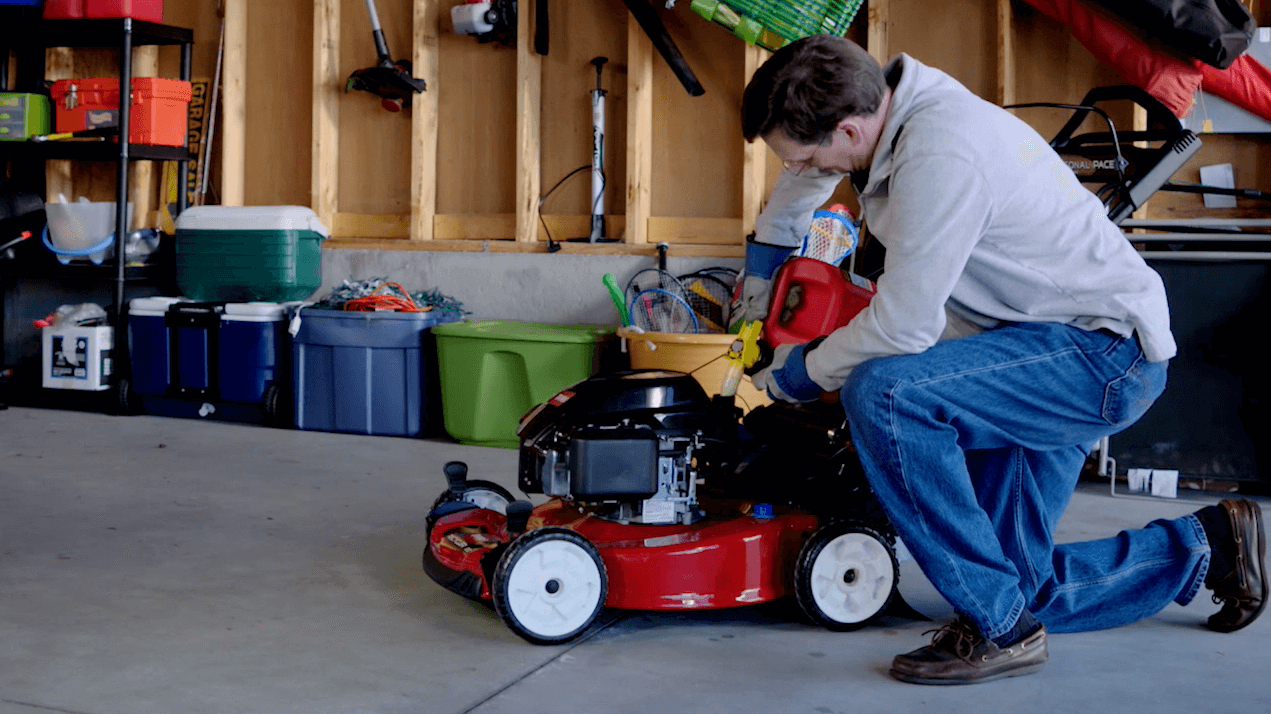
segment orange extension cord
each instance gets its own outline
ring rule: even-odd
[[[353,298],[344,303],[343,309],[350,311],[387,311],[420,312],[431,310],[431,306],[420,306],[399,283],[389,281],[382,284],[377,290],[375,294]]]

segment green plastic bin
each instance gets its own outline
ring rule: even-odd
[[[520,445],[515,433],[521,417],[533,407],[549,399],[562,390],[600,371],[605,354],[615,343],[614,328],[608,325],[538,323],[492,319],[480,319],[433,326],[437,348],[445,430],[463,444],[516,448]]]
[[[329,233],[311,209],[300,206],[264,206],[244,207],[203,206],[187,209],[175,221],[175,280],[183,295],[196,301],[256,302],[282,302],[306,299],[322,286],[321,243]]]

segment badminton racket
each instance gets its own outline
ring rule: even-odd
[[[655,288],[664,290],[686,299],[686,289],[679,279],[665,269],[657,268],[647,268],[639,271],[628,281],[624,295],[628,304],[637,295],[646,290]]]
[[[632,298],[629,308],[630,317],[633,325],[647,331],[678,333],[696,333],[700,329],[696,313],[685,299],[670,291],[655,287],[641,291]]]

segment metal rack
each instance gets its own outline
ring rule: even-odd
[[[119,122],[121,137],[126,136],[131,119],[131,103],[123,89],[132,86],[132,51],[134,47],[146,45],[181,45],[180,80],[189,81],[191,77],[193,30],[128,18],[116,19],[68,20],[47,20],[40,22],[34,45],[41,50],[51,47],[119,47],[120,93]],[[117,160],[115,265],[116,283],[112,320],[117,327],[123,314],[126,259],[125,248],[128,229],[128,174],[130,163],[137,160],[178,160],[180,177],[188,171],[189,152],[186,147],[170,147],[135,144],[122,140],[116,143],[64,144],[48,143],[28,147],[44,153],[44,159]],[[186,208],[186,191],[178,191],[177,213]]]
[[[1271,219],[1259,218],[1215,218],[1200,217],[1185,219],[1128,219],[1119,224],[1125,230],[1142,229],[1154,232],[1126,232],[1126,239],[1145,246],[1140,252],[1146,260],[1233,261],[1252,261],[1261,262],[1271,260]],[[1188,250],[1173,250],[1169,247],[1187,245]],[[1212,249],[1199,250],[1200,245]],[[1242,246],[1242,250],[1234,250],[1234,246]],[[1162,243],[1166,249],[1161,251]]]
[[[134,47],[153,45],[180,45],[180,80],[191,80],[193,30],[129,18],[104,19],[49,20],[29,18],[19,27],[5,28],[11,34],[8,41],[17,56],[16,87],[36,88],[44,81],[45,51],[49,48],[118,48],[120,87],[119,123],[121,140],[97,142],[0,142],[0,161],[42,163],[47,160],[116,161],[115,256],[101,266],[68,265],[56,270],[56,276],[68,279],[113,279],[115,286],[110,322],[118,332],[123,326],[126,282],[151,275],[153,271],[127,267],[126,246],[128,232],[129,168],[134,161],[178,161],[179,176],[186,176],[191,157],[187,146],[175,147],[131,143],[126,140],[131,122],[131,100],[123,89],[132,87]],[[116,365],[127,366],[127,339],[116,339]],[[188,206],[187,191],[180,190],[177,197],[177,214]],[[45,194],[43,173],[35,182]],[[114,381],[119,381],[117,368]]]
[[[1126,239],[1139,246],[1139,253],[1163,274],[1168,292],[1171,288],[1170,276],[1218,271],[1220,275],[1246,276],[1249,280],[1190,279],[1173,284],[1179,292],[1170,299],[1178,311],[1174,316],[1179,349],[1170,371],[1195,376],[1201,368],[1211,370],[1202,395],[1184,392],[1171,398],[1168,391],[1142,422],[1113,437],[1105,437],[1096,446],[1098,475],[1108,478],[1112,497],[1160,499],[1156,496],[1139,496],[1116,491],[1118,460],[1111,445],[1115,438],[1122,446],[1117,452],[1127,455],[1126,442],[1141,452],[1151,438],[1165,445],[1221,423],[1222,434],[1235,434],[1222,446],[1207,446],[1222,457],[1198,459],[1194,441],[1182,440],[1175,458],[1157,459],[1147,456],[1135,461],[1136,465],[1180,471],[1186,480],[1247,482],[1250,488],[1266,488],[1266,481],[1257,477],[1260,446],[1255,438],[1241,436],[1240,428],[1246,419],[1235,406],[1232,412],[1206,412],[1206,408],[1226,397],[1213,397],[1239,380],[1240,393],[1258,395],[1261,388],[1247,382],[1258,375],[1231,365],[1219,366],[1199,358],[1196,348],[1199,331],[1208,327],[1210,319],[1221,325],[1240,316],[1238,311],[1227,317],[1198,317],[1247,298],[1250,287],[1271,267],[1271,218],[1234,218],[1196,217],[1164,219],[1127,219],[1121,222]],[[1203,309],[1188,304],[1199,290],[1206,297]],[[1256,349],[1257,333],[1249,334],[1249,349]],[[1166,417],[1190,409],[1195,416]],[[1212,302],[1224,290],[1231,290],[1233,295]],[[1215,283],[1212,289],[1204,287],[1208,281]]]

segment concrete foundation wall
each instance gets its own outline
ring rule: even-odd
[[[437,290],[462,302],[472,318],[493,318],[555,323],[619,324],[619,316],[602,281],[604,273],[613,272],[622,288],[637,271],[657,266],[657,257],[620,255],[540,254],[340,249],[323,250],[323,286],[314,296],[318,300],[344,281],[384,277],[397,282],[410,291]],[[720,266],[741,270],[741,258],[676,258],[672,250],[667,260],[667,270],[677,276],[707,267]]]

